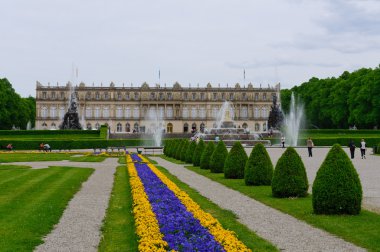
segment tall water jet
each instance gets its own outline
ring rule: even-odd
[[[304,113],[304,109],[302,104],[296,104],[296,103],[293,91],[291,95],[291,100],[289,114],[285,115],[285,134],[287,142],[292,146],[297,146],[297,143],[299,134],[299,130],[303,119]]]
[[[234,109],[232,105],[228,101],[224,101],[221,108],[218,113],[216,119],[216,128],[230,128],[234,127],[234,121],[233,123],[234,115]]]
[[[154,145],[154,146],[158,147],[162,145],[162,138],[164,130],[164,125],[163,115],[157,112],[155,108],[150,108],[147,113],[146,118],[148,128],[148,132],[146,133],[150,133],[153,135]]]
[[[31,121],[28,121],[27,123],[26,130],[31,130],[32,129],[31,125]]]

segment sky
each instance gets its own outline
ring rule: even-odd
[[[7,78],[22,97],[35,96],[36,80],[45,85],[64,85],[69,81],[83,82],[87,85],[108,86],[112,81],[117,86],[140,86],[144,81],[153,86],[158,83],[170,87],[177,81],[184,86],[206,86],[209,82],[214,86],[222,86],[253,83],[254,87],[281,84],[281,88],[289,88],[307,81],[312,77],[323,78],[340,76],[345,70],[353,71],[363,67],[377,68],[380,63],[380,1],[374,0],[234,0],[195,0],[189,1],[167,0],[114,0],[110,1],[102,0],[12,0],[1,3],[0,78]],[[75,76],[73,69],[78,69],[78,79]]]

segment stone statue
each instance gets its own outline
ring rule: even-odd
[[[70,104],[69,108],[64,117],[62,124],[61,123],[60,128],[61,130],[68,129],[82,129],[82,127],[80,123],[79,122],[79,118],[77,110],[77,102],[75,92],[72,92],[71,95],[70,100]]]
[[[283,123],[284,117],[279,105],[277,103],[277,96],[275,95],[273,95],[273,103],[271,107],[271,110],[269,114],[268,121],[268,129],[275,130],[280,130],[281,127]]]

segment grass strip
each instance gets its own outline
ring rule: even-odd
[[[198,193],[198,192],[187,185],[171,174],[164,168],[160,166],[155,166],[166,176],[182,190],[188,194],[204,211],[209,213],[219,221],[225,229],[235,232],[239,240],[240,240],[249,248],[253,251],[279,251],[272,244],[258,236],[244,225],[237,221],[237,217],[234,213],[228,210],[223,209]]]
[[[70,161],[75,162],[102,162],[108,157],[102,156],[86,155],[82,156],[78,156],[74,157],[72,155],[69,159]]]
[[[14,175],[27,174],[23,179],[16,182],[8,183],[10,179],[2,176],[3,171],[9,171],[5,169],[0,170],[0,189],[1,193],[0,208],[1,215],[0,222],[0,245],[1,251],[31,251],[38,245],[42,243],[42,238],[47,235],[58,222],[69,201],[80,188],[82,183],[92,174],[94,169],[82,168],[55,167],[51,168],[34,170],[9,166],[8,169],[13,169]],[[8,182],[2,183],[4,178]]]
[[[263,203],[271,207],[281,211],[316,227],[325,230],[330,233],[340,237],[349,242],[353,243],[370,251],[380,251],[380,215],[363,209],[360,214],[356,216],[346,215],[334,215],[330,216],[324,215],[314,215],[312,207],[312,199],[310,195],[304,198],[284,198],[286,199],[273,198],[270,186],[246,186],[243,179],[225,179],[223,173],[212,173],[208,170],[203,170],[198,167],[188,166],[184,167],[234,190],[238,191],[247,196]]]
[[[131,188],[128,182],[130,178],[125,166],[118,166],[114,175],[114,183],[110,200],[105,219],[102,228],[102,238],[97,251],[138,251],[138,246],[137,237],[135,231],[134,217],[132,211],[132,201]]]
[[[0,163],[19,162],[23,162],[44,161],[55,161],[68,160],[72,154],[68,153],[48,153],[44,152],[38,153],[14,153],[8,152],[10,153],[0,153]]]

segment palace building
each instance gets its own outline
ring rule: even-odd
[[[139,87],[117,87],[112,82],[107,86],[89,86],[81,83],[73,89],[69,82],[64,86],[43,85],[37,81],[36,88],[36,129],[58,129],[69,106],[71,94],[74,91],[77,98],[79,118],[83,128],[90,129],[96,129],[103,125],[108,125],[111,132],[119,133],[149,132],[151,121],[147,118],[150,110],[163,119],[162,123],[166,133],[181,133],[201,131],[215,127],[215,120],[224,101],[229,101],[233,108],[235,127],[248,129],[252,132],[261,133],[267,131],[267,122],[274,95],[279,99],[280,89],[280,83],[272,87],[254,87],[251,83],[244,87],[237,83],[232,87],[216,87],[209,84],[205,87],[184,87],[177,83],[170,87],[163,87],[157,84],[152,88],[145,82]]]

